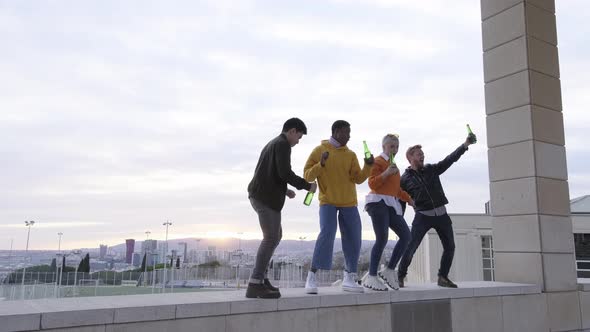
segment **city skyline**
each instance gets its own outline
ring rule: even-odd
[[[376,156],[381,137],[388,132],[400,133],[400,152],[412,144],[423,143],[427,162],[436,162],[465,140],[465,123],[469,123],[480,139],[464,157],[443,176],[450,212],[482,212],[489,198],[479,2],[460,0],[453,11],[441,0],[412,3],[395,0],[331,0],[290,3],[214,0],[182,3],[182,7],[159,4],[139,7],[133,4],[108,1],[98,3],[52,4],[9,1],[0,6],[0,34],[6,45],[0,64],[0,93],[3,169],[0,179],[0,249],[25,249],[27,233],[24,220],[32,220],[29,250],[58,248],[58,232],[62,232],[62,250],[122,243],[127,237],[142,241],[149,230],[153,239],[165,239],[164,221],[172,221],[168,239],[237,237],[252,239],[261,237],[257,219],[248,202],[246,190],[262,147],[277,133],[285,120],[294,115],[306,121],[309,132],[293,150],[292,167],[300,176],[308,153],[328,135],[332,121],[343,118],[353,124],[350,146],[359,156],[365,139]],[[583,73],[590,71],[590,48],[582,37],[590,32],[584,14],[590,5],[582,0],[557,3],[560,65],[570,192],[572,198],[590,193],[590,150],[585,140],[590,121],[585,111],[590,84]],[[305,193],[298,190],[295,200],[287,200],[283,214],[284,239],[313,238],[319,233],[317,196],[310,208],[302,204]],[[358,187],[359,209],[363,223],[363,239],[373,239],[370,219],[361,207],[368,189],[366,183]],[[407,167],[405,158],[397,158],[401,167]]]

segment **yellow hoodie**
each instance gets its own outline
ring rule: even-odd
[[[328,204],[338,207],[352,207],[358,205],[357,201],[356,184],[361,184],[370,176],[371,166],[365,164],[361,171],[356,154],[345,146],[337,148],[330,144],[328,140],[323,140],[321,144],[313,150],[306,163],[304,169],[304,179],[309,182],[313,182],[317,179],[320,191],[319,194],[319,200],[321,205]],[[321,155],[326,151],[330,153],[323,168],[320,163]]]

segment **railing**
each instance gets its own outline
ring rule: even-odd
[[[576,260],[577,277],[580,278],[590,278],[590,260]]]
[[[70,272],[61,275],[51,272],[25,272],[25,286],[22,285],[22,273],[12,273],[0,287],[0,298],[11,300],[72,297],[149,294],[176,292],[188,292],[212,290],[237,289],[245,287],[252,272],[252,267],[234,266],[223,266],[219,267],[188,267],[177,269],[161,269],[144,272],[127,271],[123,272],[105,271],[92,273]],[[272,283],[282,288],[304,287],[308,271],[305,267],[295,264],[287,264],[275,269],[268,270],[268,276]],[[342,270],[334,270],[326,271],[320,270],[317,275],[317,279],[320,286],[328,286],[342,278]]]

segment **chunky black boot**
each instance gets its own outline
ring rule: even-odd
[[[438,286],[442,287],[451,288],[457,288],[458,286],[446,277],[440,276],[439,275],[438,282]]]
[[[246,292],[246,297],[249,298],[254,298],[273,299],[280,298],[281,295],[280,292],[270,290],[267,286],[263,284],[253,283],[249,283]]]
[[[279,292],[279,288],[273,286],[270,282],[268,278],[265,278],[263,282],[264,285],[269,289],[276,292]]]

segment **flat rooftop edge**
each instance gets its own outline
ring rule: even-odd
[[[364,293],[351,293],[342,291],[340,287],[329,287],[319,288],[319,294],[313,295],[305,294],[304,288],[289,288],[281,289],[282,298],[278,299],[245,299],[245,290],[209,292],[179,293],[49,299],[18,301],[0,301],[0,331],[24,331],[63,328],[71,327],[165,320],[279,311],[376,304],[439,300],[461,298],[536,294],[541,293],[541,287],[537,285],[496,282],[459,282],[457,289],[443,288],[433,284],[408,284],[406,288],[395,291],[374,291],[368,290]],[[587,286],[590,291],[590,278]]]

